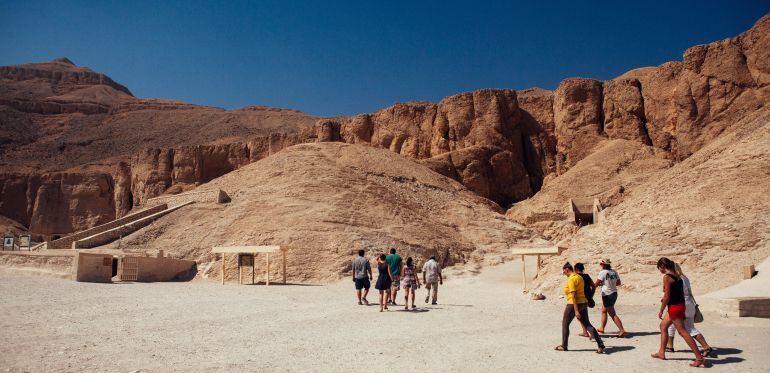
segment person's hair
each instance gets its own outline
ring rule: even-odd
[[[396,249],[395,248],[391,248],[390,251],[391,254],[395,254],[396,253]]]
[[[600,264],[605,268],[603,269],[609,269],[613,268],[611,266],[611,264],[605,263],[604,262]]]
[[[673,272],[677,272],[676,271],[675,263],[669,259],[665,257],[661,257],[658,261],[657,264],[657,268],[663,268]]]
[[[378,257],[382,260],[385,260],[386,259],[386,255],[384,254],[382,254]]]
[[[583,263],[576,263],[574,266],[574,268],[576,271],[583,272],[585,270],[584,265]]]
[[[676,274],[680,277],[684,277],[684,274],[679,263],[675,263],[674,266],[675,266],[675,270]]]
[[[413,259],[412,257],[408,257],[406,261],[406,265],[410,267],[413,265]]]
[[[436,259],[435,255],[431,255],[429,259],[436,260]]]
[[[574,270],[572,265],[568,262],[567,262],[563,265],[562,269],[570,269],[568,270],[572,271]]]
[[[358,251],[358,255],[360,256],[364,256],[365,252],[366,251],[362,249]]]

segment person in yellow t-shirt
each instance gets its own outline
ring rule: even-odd
[[[567,300],[562,322],[562,345],[556,346],[555,350],[560,351],[568,351],[569,327],[571,322],[576,317],[580,320],[597,343],[598,347],[596,352],[600,354],[604,352],[605,347],[598,333],[590,322],[588,315],[588,303],[584,291],[584,281],[581,276],[574,272],[573,266],[567,262],[563,267],[563,274],[568,277],[564,290]]]

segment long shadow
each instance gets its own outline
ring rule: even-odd
[[[319,287],[324,285],[314,284],[298,283],[294,283],[288,282],[285,284],[281,282],[271,282],[269,286],[271,287],[274,286],[290,286],[313,287]],[[267,284],[263,281],[259,281],[252,284],[253,283],[244,283],[240,285],[243,285],[250,286],[255,285],[264,286]],[[227,284],[231,284],[229,281]]]
[[[473,305],[469,305],[451,304],[442,303],[440,304],[444,306],[459,307],[474,307]]]
[[[400,309],[396,310],[399,312],[410,313],[423,313],[431,311],[428,309],[423,308],[419,308],[417,309],[409,309],[411,310]]]
[[[712,354],[717,356],[722,355],[731,355],[738,354],[743,352],[743,350],[734,348],[722,348],[714,347],[712,353]]]
[[[607,346],[605,349],[605,353],[608,354],[613,354],[619,352],[627,351],[635,349],[637,347],[631,346]]]
[[[726,357],[728,358],[718,359],[707,359],[708,363],[716,365],[728,364],[733,363],[739,363],[745,361],[745,359],[744,358],[736,357]]]
[[[629,338],[642,336],[659,335],[660,333],[659,331],[655,331],[653,332],[627,332],[627,335],[623,338]],[[602,335],[603,339],[606,335]],[[608,335],[606,336],[610,337],[613,335]],[[615,338],[618,335],[614,335]]]

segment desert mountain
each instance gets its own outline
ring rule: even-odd
[[[377,112],[348,117],[316,118],[294,110],[257,107],[229,110],[188,104],[172,100],[135,98],[128,89],[105,76],[65,60],[0,67],[0,214],[42,238],[81,230],[123,215],[155,196],[220,185],[229,194],[236,192],[232,207],[221,207],[245,216],[251,205],[236,208],[242,184],[265,189],[247,179],[234,181],[245,167],[259,174],[258,166],[276,168],[270,160],[294,145],[321,142],[338,142],[391,151],[359,154],[370,162],[356,165],[364,174],[396,160],[387,157],[396,154],[419,163],[397,169],[414,174],[428,169],[457,181],[482,200],[510,209],[506,216],[554,240],[571,242],[570,256],[599,253],[585,243],[591,231],[609,240],[632,226],[635,218],[661,222],[650,228],[649,235],[674,240],[669,246],[693,245],[694,236],[666,235],[666,224],[694,222],[696,229],[706,229],[723,218],[702,221],[697,208],[678,212],[644,203],[653,196],[674,205],[673,197],[709,184],[702,176],[725,165],[761,175],[753,166],[752,157],[764,157],[761,136],[743,157],[732,157],[714,147],[729,148],[739,143],[733,136],[747,128],[761,128],[770,93],[770,14],[739,36],[687,49],[682,60],[633,70],[609,82],[582,78],[565,78],[554,92],[536,88],[524,90],[486,89],[449,96],[437,103],[422,102],[400,103]],[[767,242],[751,232],[767,228],[767,220],[752,212],[745,216],[747,224],[735,226],[734,241],[705,241],[722,252],[740,244],[761,255],[757,245]],[[569,198],[599,198],[605,209],[606,223],[580,229],[567,219]],[[450,262],[465,260],[473,250],[470,236],[451,236],[457,243],[444,242]],[[624,241],[615,248],[637,261],[636,253],[666,253],[649,242],[643,247]],[[425,243],[431,232],[423,230],[401,243],[420,242],[421,253],[439,247]],[[692,198],[727,201],[731,195],[714,189],[711,194],[692,194]],[[302,183],[298,194],[315,193],[320,186]],[[740,172],[731,175],[736,189],[745,188]],[[374,210],[393,202],[382,199],[370,199]],[[313,149],[328,155],[327,147],[307,145],[291,149]],[[485,234],[496,236],[503,225],[490,225]],[[751,245],[741,240],[752,235],[760,238]],[[272,238],[297,240],[286,232]],[[168,235],[157,234],[157,239],[169,244]],[[302,178],[312,173],[301,171],[291,178]],[[197,253],[179,253],[207,261]],[[473,235],[473,241],[484,242],[483,235]],[[325,205],[347,211],[351,206]],[[347,235],[349,246],[359,236]],[[377,224],[389,224],[385,214]],[[679,175],[690,184],[677,184]],[[725,213],[725,219],[744,219]],[[681,255],[686,248],[671,253]]]
[[[469,191],[460,184],[408,159],[389,151],[366,146],[337,143],[298,144],[213,180],[198,189],[226,189],[232,201],[226,204],[193,204],[160,219],[150,226],[124,238],[120,243],[123,249],[162,249],[173,256],[198,260],[201,271],[206,271],[206,263],[216,260],[209,251],[215,245],[282,244],[291,246],[288,265],[292,281],[319,281],[336,279],[349,271],[350,259],[359,248],[369,249],[369,255],[380,253],[388,247],[396,245],[403,255],[422,260],[436,254],[446,265],[458,263],[480,264],[499,259],[514,244],[546,245],[537,233],[505,218],[495,204]],[[212,276],[218,276],[219,267],[213,267]],[[275,266],[276,275],[280,268]]]

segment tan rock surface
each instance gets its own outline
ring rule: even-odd
[[[471,262],[470,269],[507,255],[509,246],[515,244],[546,244],[537,234],[507,219],[496,211],[496,205],[470,192],[460,184],[408,159],[383,149],[339,143],[298,144],[213,180],[199,188],[218,188],[226,191],[233,201],[226,205],[198,204],[185,207],[158,220],[150,226],[123,239],[120,244],[122,248],[162,249],[174,257],[199,260],[201,270],[214,258],[210,253],[211,246],[222,245],[286,244],[293,248],[289,256],[289,270],[298,281],[327,281],[348,274],[352,254],[362,247],[370,249],[370,256],[396,244],[402,254],[422,259],[435,253],[445,265]],[[218,266],[211,266],[212,270],[202,275],[217,278]],[[276,276],[280,268],[277,264],[273,268]]]
[[[640,291],[655,291],[660,284],[655,272],[655,261],[662,255],[682,263],[697,292],[711,291],[733,284],[741,279],[741,266],[760,263],[770,255],[770,202],[766,195],[770,187],[770,110],[765,109],[751,115],[736,125],[734,131],[723,135],[682,162],[653,174],[637,186],[618,204],[605,210],[601,224],[584,227],[566,243],[570,248],[562,257],[551,259],[542,274],[543,288],[556,289],[561,278],[557,275],[562,262],[568,260],[595,263],[601,258],[610,257],[618,268],[627,287]]]

